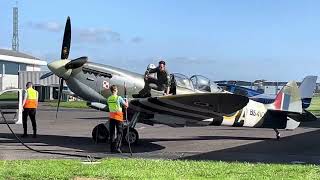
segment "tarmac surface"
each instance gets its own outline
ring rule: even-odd
[[[275,138],[275,132],[271,129],[207,126],[209,127],[196,127],[174,128],[163,125],[159,125],[151,126],[138,123],[137,128],[140,138],[138,145],[132,145],[133,157],[146,158],[155,158],[170,159],[232,161],[251,162],[282,163],[320,164],[320,121],[311,122],[305,123],[300,127],[293,131],[280,130],[281,138],[278,142]],[[109,157],[131,157],[127,146],[123,145],[123,154],[109,154],[109,144],[95,144],[91,138],[91,133],[94,126],[107,120],[105,112],[101,112],[91,109],[67,109],[61,108],[57,120],[55,117],[55,108],[42,105],[37,112],[38,134],[38,138],[29,137],[21,139],[32,148],[42,151],[42,153],[32,151],[27,149],[18,142],[8,129],[6,125],[0,125],[0,159],[4,160],[23,159],[77,159],[86,160],[88,157],[97,159]],[[22,125],[11,125],[12,129],[20,136],[23,131]],[[28,130],[31,135],[32,129],[31,122],[28,120]]]

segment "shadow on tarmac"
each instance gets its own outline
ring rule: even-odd
[[[306,164],[320,164],[320,144],[318,143],[320,138],[320,130],[314,130],[314,131],[283,137],[278,141],[273,138],[253,137],[215,136],[201,136],[178,138],[144,138],[140,140],[138,145],[132,145],[133,153],[146,153],[151,152],[151,157],[153,152],[165,149],[165,147],[158,144],[156,142],[179,141],[190,141],[195,140],[199,141],[212,140],[245,140],[260,141],[248,144],[230,148],[202,153],[193,153],[180,158],[178,159],[189,160],[207,160],[237,162],[250,162],[257,163],[261,162],[266,163],[285,163],[302,162]],[[75,153],[79,153],[83,154],[88,153],[102,153],[102,157],[105,157],[109,152],[109,144],[95,144],[90,137],[85,137],[60,136],[56,135],[39,135],[37,139],[30,138],[32,137],[21,139],[26,143],[32,147],[54,152]],[[0,143],[6,144],[6,150],[12,147],[12,151],[17,149],[17,141],[13,135],[9,133],[0,133],[0,138]],[[314,128],[319,126],[319,123],[307,122],[309,123],[303,123],[302,127],[310,127]],[[123,147],[123,152],[129,152],[128,148],[125,144]],[[66,150],[60,148],[72,148]]]
[[[63,149],[59,149],[59,147],[64,148],[70,148],[74,150],[68,150],[66,151],[89,153],[102,153],[109,152],[110,148],[109,143],[97,144],[94,143],[91,138],[87,137],[76,137],[68,136],[46,135],[40,135],[36,138],[32,138],[32,135],[27,138],[20,138],[19,135],[17,136],[25,143],[35,149],[39,148],[41,150],[50,151],[54,152],[55,151],[67,152]],[[138,153],[151,152],[159,150],[166,148],[154,143],[145,141],[141,141],[138,145],[131,145],[133,153]],[[0,133],[0,137],[5,139],[0,139],[0,143],[6,144],[9,148],[11,146],[16,149],[16,143],[19,143],[17,139],[13,135],[9,133]],[[123,152],[129,152],[128,145],[122,145]]]
[[[320,138],[320,130],[317,130],[309,132],[281,138],[279,141],[273,140],[275,141],[270,140],[253,143],[236,147],[215,151],[208,152],[181,158],[185,160],[207,160],[228,161],[233,162],[237,161],[244,162],[252,162],[256,163],[260,162],[267,163],[291,163],[298,162],[308,164],[320,164],[320,144],[318,143]]]
[[[192,136],[194,137],[180,138],[147,138],[143,139],[143,141],[151,143],[152,142],[170,141],[183,141],[204,140],[224,140],[222,139],[229,140],[271,140],[275,138],[270,138],[252,137],[245,137],[227,136]]]

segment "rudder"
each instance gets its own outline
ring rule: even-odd
[[[306,76],[303,80],[299,88],[302,101],[302,105],[303,109],[305,109],[309,107],[311,102],[314,91],[316,87],[317,76]]]

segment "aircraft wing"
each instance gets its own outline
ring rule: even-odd
[[[187,94],[167,96],[157,97],[142,98],[131,100],[129,107],[137,111],[154,114],[155,113],[164,114],[183,118],[192,119],[197,119],[201,120],[211,118],[213,117],[226,115],[234,113],[240,109],[241,109],[248,103],[249,99],[245,96],[225,93],[197,93],[195,94]]]

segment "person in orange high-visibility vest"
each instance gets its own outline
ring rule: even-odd
[[[108,97],[107,102],[109,110],[109,120],[110,142],[110,148],[111,152],[120,153],[121,153],[121,142],[123,134],[123,120],[124,122],[122,107],[127,108],[128,106],[128,101],[123,99],[122,97],[117,95],[118,91],[117,86],[113,85],[110,88],[112,95]],[[115,129],[117,129],[117,134],[116,139],[114,139],[115,135]]]
[[[27,121],[28,115],[30,118],[32,123],[33,129],[33,138],[36,138],[37,136],[37,130],[36,117],[35,119],[36,114],[36,110],[38,106],[38,91],[34,90],[32,86],[33,86],[31,82],[29,82],[26,84],[25,97],[23,103],[23,118],[22,116],[23,121],[23,125],[24,133],[22,136],[23,137],[28,137],[27,130]]]

